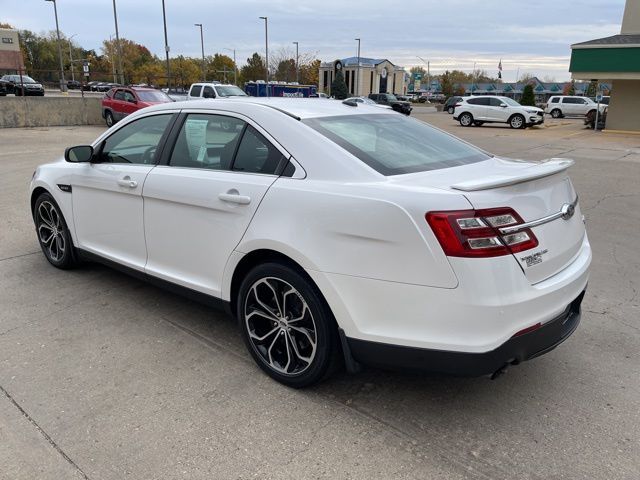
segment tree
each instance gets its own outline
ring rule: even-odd
[[[442,90],[443,94],[448,97],[454,95],[454,84],[451,78],[451,74],[447,69],[440,77],[440,83]]]
[[[516,81],[523,83],[528,83],[536,77],[531,73],[529,72],[523,72],[520,76],[520,78]]]
[[[535,106],[535,97],[533,87],[533,85],[529,83],[524,88],[523,92],[522,97],[519,103],[522,105],[527,106]]]
[[[226,83],[233,82],[235,65],[232,58],[226,55],[216,53],[213,57],[209,55],[206,59],[206,78],[209,80],[216,80],[223,81]]]
[[[280,61],[277,65],[276,71],[274,76],[275,80],[282,81],[291,82],[296,80],[296,66],[295,59],[286,59]]]
[[[319,71],[321,63],[319,59],[314,58],[314,59],[304,64],[301,64],[299,68],[300,70],[300,83],[304,85],[318,85],[319,81]]]
[[[202,76],[201,60],[196,59],[180,55],[170,59],[170,63],[173,86],[181,86],[184,88],[188,88],[191,84],[200,80]]]
[[[416,75],[414,74],[418,74],[422,75],[423,78],[426,78],[427,74],[427,72],[423,67],[419,66],[415,66],[410,69],[410,73],[413,78]]]
[[[565,84],[563,90],[563,95],[575,95],[575,81],[573,80],[570,82]]]
[[[242,76],[245,81],[254,81],[265,78],[265,63],[262,58],[258,53],[254,53],[251,57],[247,59],[247,63],[241,69]]]
[[[597,81],[591,81],[588,86],[586,94],[586,96],[591,97],[595,97],[597,94],[598,86]]]
[[[342,100],[346,99],[349,95],[348,89],[346,84],[341,70],[337,70],[334,80],[331,85],[331,94],[337,99]]]

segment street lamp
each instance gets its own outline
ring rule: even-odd
[[[64,77],[63,63],[61,42],[60,35],[58,20],[57,11],[57,7],[56,0],[44,0],[49,1],[53,3],[54,7],[54,12],[56,25],[57,39],[59,56],[60,68],[60,90],[66,93],[67,89],[66,83]]]
[[[234,83],[237,87],[237,70],[236,55],[236,51],[235,49],[225,48],[223,49],[229,51],[233,52],[234,72]]]
[[[359,96],[359,92],[360,90],[359,85],[360,61],[360,53],[361,39],[359,38],[354,39],[358,42],[357,56],[357,60],[356,81],[356,91],[354,95]]]
[[[167,28],[166,23],[165,1],[163,0],[162,1],[163,22],[164,28],[165,49],[166,57],[166,61],[167,83],[167,87],[170,88],[170,79],[171,75],[169,58],[169,54],[170,48],[168,44]]]
[[[72,39],[78,34],[75,34],[68,38],[69,47],[70,65],[72,80],[72,82],[75,82],[74,71],[73,66],[72,47]]]
[[[197,23],[193,25],[196,26],[200,28],[201,43],[202,55],[202,65],[203,77],[203,81],[206,81],[206,77],[205,58],[204,50],[203,31],[203,24],[199,24]]]
[[[296,69],[296,83],[299,83],[299,49],[299,43],[300,42],[296,41],[292,43],[296,45],[296,65],[295,63]]]
[[[265,49],[266,71],[266,96],[268,97],[270,96],[269,91],[269,69],[268,46],[268,17],[264,16],[258,17],[264,20],[265,26]]]
[[[116,45],[118,57],[118,72],[120,83],[124,85],[124,74],[122,64],[122,54],[121,45],[119,37],[118,24],[116,6],[116,0],[113,0],[113,6],[115,27]]]

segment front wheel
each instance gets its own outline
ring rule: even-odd
[[[473,116],[469,113],[464,113],[459,117],[459,121],[461,125],[461,126],[468,127],[472,125],[474,120],[473,121]]]
[[[525,119],[522,115],[517,114],[517,115],[512,116],[509,122],[510,127],[513,129],[517,129],[526,128]]]
[[[48,193],[43,193],[37,198],[33,213],[39,244],[46,258],[53,266],[63,269],[68,269],[73,267],[76,263],[73,250],[74,249],[69,230],[59,207],[52,196]]]
[[[556,119],[561,117],[562,116],[562,112],[558,109],[555,109],[551,111],[551,114],[552,118]]]
[[[110,110],[105,113],[105,120],[108,127],[109,127],[113,126],[115,122],[114,119],[113,115]]]
[[[266,263],[256,267],[247,274],[240,287],[236,308],[247,348],[259,367],[276,380],[290,387],[301,388],[317,383],[330,374],[336,364],[338,345],[336,326],[330,310],[317,288],[300,272],[280,263]]]

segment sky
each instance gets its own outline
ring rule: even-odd
[[[504,81],[514,81],[517,73],[528,73],[561,81],[569,79],[570,44],[619,33],[625,0],[406,0],[399,2],[372,0],[226,0],[165,0],[170,55],[200,56],[200,33],[193,23],[203,23],[205,54],[222,53],[233,56],[227,49],[235,49],[239,66],[254,52],[265,53],[264,22],[259,16],[268,16],[269,48],[272,52],[284,48],[296,49],[292,42],[299,41],[300,54],[313,53],[324,62],[357,55],[357,38],[361,38],[361,56],[386,59],[407,69],[429,62],[431,72],[437,74],[449,68],[471,72],[474,65],[497,77],[498,62],[502,59]],[[57,0],[60,29],[84,48],[100,50],[103,41],[115,32],[112,0]],[[161,0],[116,0],[119,36],[143,44],[160,57],[164,58],[164,38]],[[42,0],[0,0],[0,22],[11,23],[15,28],[42,32],[55,29],[53,3]]]

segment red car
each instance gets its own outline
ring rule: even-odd
[[[165,103],[174,101],[170,97],[161,91],[150,88],[132,87],[116,87],[108,91],[102,101],[102,115],[106,122],[107,126],[111,127],[115,123],[130,114],[145,107],[161,103]]]

